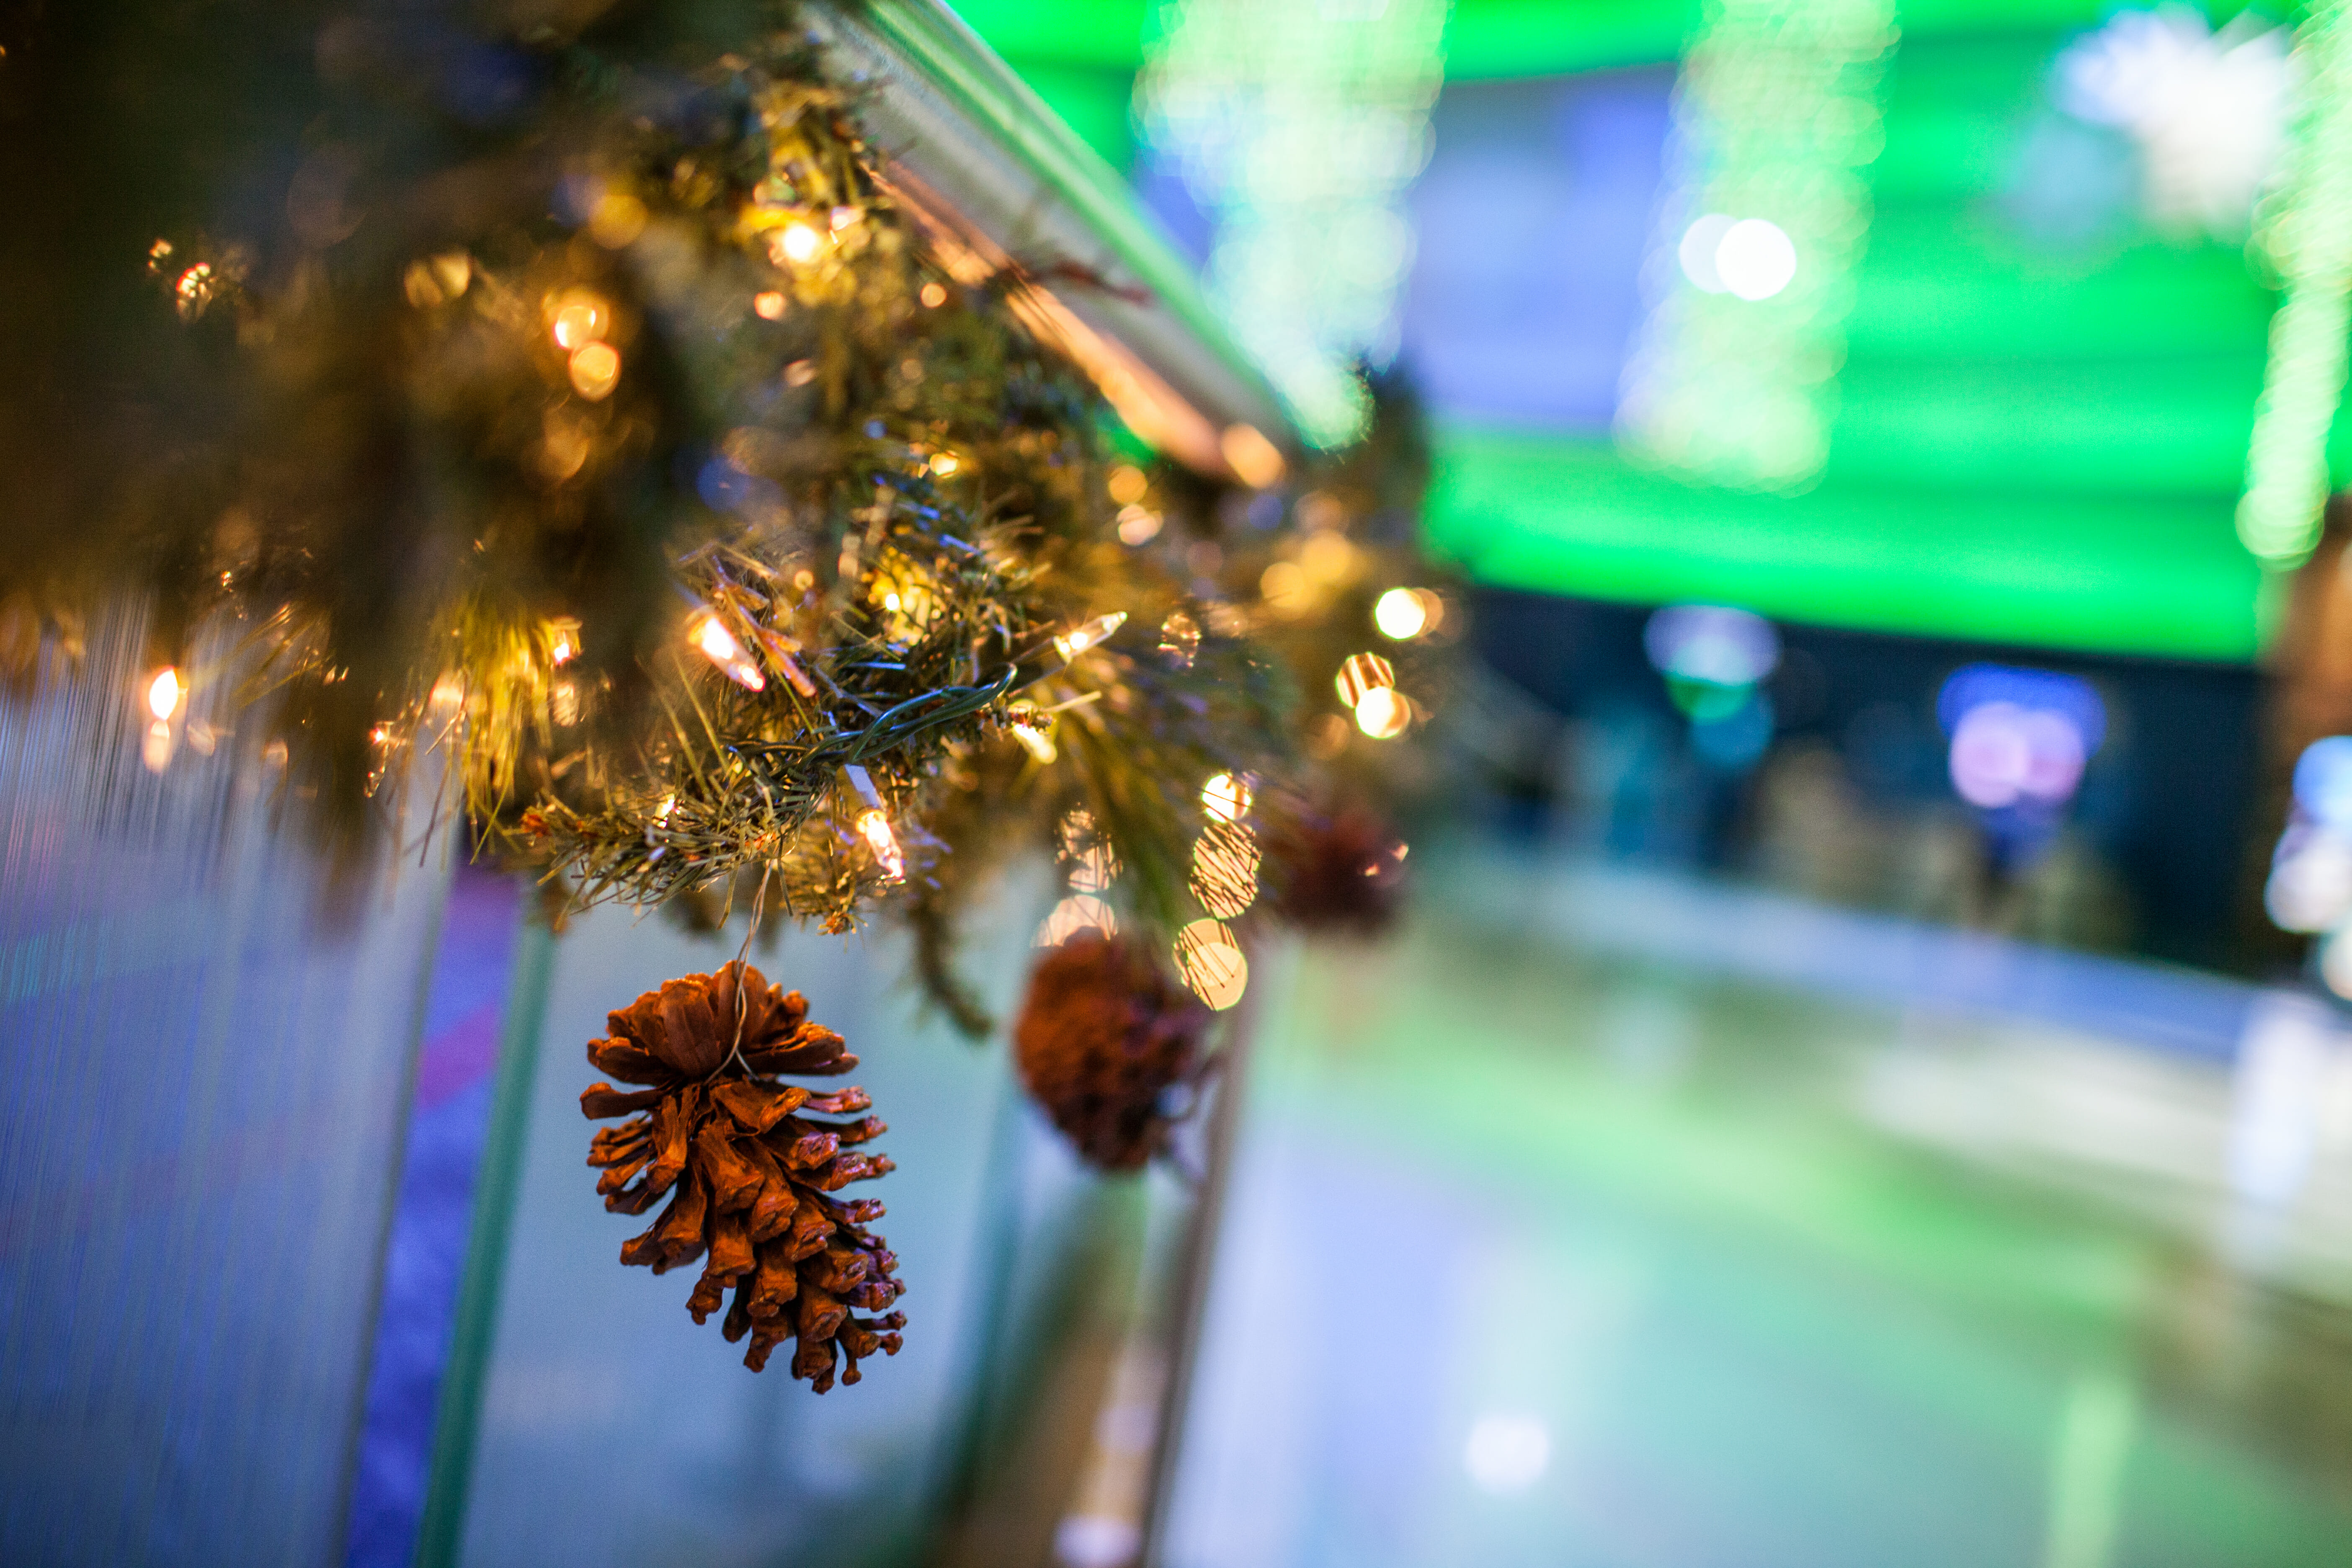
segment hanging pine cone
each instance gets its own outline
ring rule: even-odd
[[[1309,815],[1290,819],[1270,834],[1267,841],[1269,902],[1276,913],[1302,931],[1375,935],[1391,924],[1401,901],[1405,847],[1377,816],[1359,807],[1346,805],[1328,815]]]
[[[829,1195],[849,1182],[877,1177],[894,1168],[888,1157],[845,1152],[887,1130],[876,1117],[848,1122],[807,1121],[799,1111],[842,1118],[870,1108],[869,1096],[855,1087],[826,1095],[775,1081],[774,1075],[839,1076],[857,1066],[839,1035],[806,1020],[807,1004],[737,961],[717,973],[676,978],[607,1017],[612,1037],[589,1043],[589,1061],[614,1079],[651,1087],[628,1092],[600,1082],[582,1094],[583,1112],[592,1120],[639,1113],[593,1138],[588,1163],[604,1169],[597,1185],[609,1211],[641,1215],[667,1192],[675,1194],[654,1226],[623,1246],[620,1261],[662,1272],[708,1258],[687,1306],[699,1324],[721,1306],[730,1285],[736,1291],[722,1325],[730,1342],[751,1336],[745,1364],[759,1372],[779,1342],[798,1339],[790,1371],[822,1393],[833,1386],[836,1345],[848,1361],[842,1382],[859,1382],[858,1359],[900,1349],[903,1313],[860,1319],[851,1310],[882,1311],[903,1293],[893,1253],[864,1226],[885,1212],[877,1200],[838,1200]]]
[[[1017,1063],[1026,1087],[1088,1163],[1111,1172],[1138,1170],[1162,1146],[1168,1128],[1162,1097],[1171,1086],[1192,1076],[1211,1012],[1175,979],[1147,947],[1130,939],[1085,931],[1040,956],[1013,1035]]]

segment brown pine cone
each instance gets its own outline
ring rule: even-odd
[[[1163,1145],[1168,1127],[1161,1097],[1171,1086],[1192,1076],[1212,1012],[1178,982],[1145,946],[1130,939],[1086,931],[1040,956],[1014,1033],[1015,1058],[1026,1087],[1087,1163],[1109,1171],[1138,1170]]]
[[[798,1339],[790,1371],[822,1393],[833,1386],[836,1344],[848,1360],[842,1382],[859,1382],[858,1359],[900,1349],[903,1313],[861,1320],[851,1310],[883,1311],[903,1293],[894,1254],[864,1226],[885,1213],[879,1201],[833,1198],[846,1183],[877,1177],[894,1168],[888,1157],[845,1152],[887,1131],[879,1119],[818,1122],[797,1112],[841,1118],[870,1108],[870,1098],[856,1087],[824,1095],[775,1081],[773,1075],[840,1076],[858,1065],[837,1034],[806,1020],[807,1003],[737,962],[717,973],[672,980],[607,1017],[612,1037],[588,1044],[589,1061],[616,1079],[650,1087],[627,1092],[599,1082],[582,1094],[583,1112],[592,1120],[638,1113],[593,1135],[588,1164],[604,1169],[597,1185],[609,1211],[641,1215],[667,1192],[675,1194],[653,1226],[623,1246],[620,1261],[662,1272],[708,1258],[687,1306],[699,1324],[736,1289],[722,1329],[730,1342],[751,1336],[745,1364],[759,1372],[779,1342]]]
[[[1285,822],[1269,834],[1266,845],[1270,907],[1301,931],[1376,935],[1391,924],[1401,902],[1404,847],[1379,818],[1359,807],[1344,806],[1328,816],[1305,816]]]

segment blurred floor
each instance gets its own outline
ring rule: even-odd
[[[2326,1013],[2190,973],[2073,957],[1663,879],[1480,852],[1433,858],[1416,922],[1386,949],[1309,953],[1265,966],[1265,1017],[1170,1537],[1175,1568],[1559,1563],[1683,1568],[2335,1564],[2352,1560],[2352,1225],[2347,1052]]]

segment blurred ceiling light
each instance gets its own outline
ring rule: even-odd
[[[1548,1428],[1539,1418],[1523,1415],[1490,1414],[1480,1416],[1472,1426],[1464,1451],[1464,1466],[1473,1482],[1485,1491],[1501,1496],[1524,1490],[1542,1478],[1549,1464],[1551,1444]]]
[[[1797,271],[1797,255],[1793,244],[1782,228],[1761,217],[1739,220],[1725,231],[1715,256],[1715,268],[1724,289],[1743,300],[1757,301],[1777,295],[1789,286]]]
[[[1725,235],[1738,220],[1723,214],[1706,214],[1694,220],[1686,230],[1677,248],[1677,258],[1684,274],[1694,286],[1709,294],[1725,292],[1727,288],[1717,269],[1717,257]]]
[[[2256,199],[2278,168],[2284,152],[2292,88],[2288,33],[2244,11],[2217,32],[2197,9],[2167,4],[2153,10],[2124,10],[2067,47],[2057,58],[2053,89],[2059,107],[2080,121],[2123,129],[2139,147],[2146,168],[2142,200],[2149,221],[2162,229],[2242,238],[2247,231]]]

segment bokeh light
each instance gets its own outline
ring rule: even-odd
[[[164,667],[151,679],[146,691],[147,707],[155,721],[168,721],[179,707],[185,689],[175,668]]]
[[[1205,918],[1182,927],[1173,945],[1173,953],[1180,971],[1190,988],[1214,1010],[1228,1009],[1240,1000],[1247,985],[1248,963],[1235,936],[1222,921]]]
[[[1784,290],[1795,277],[1798,262],[1796,250],[1787,233],[1767,219],[1748,217],[1727,227],[1716,252],[1715,266],[1724,289],[1742,300],[1753,301],[1768,299]]]
[[[1368,690],[1354,707],[1356,727],[1370,738],[1382,740],[1394,738],[1404,731],[1412,719],[1411,703],[1391,686]]]
[[[1937,715],[1950,739],[1948,771],[1956,793],[1970,804],[1991,811],[2021,805],[2057,805],[2072,797],[2105,734],[2105,707],[2087,681],[2057,672],[1974,663],[1953,673],[1938,692]]]
[[[1373,615],[1375,626],[1383,636],[1397,641],[1408,641],[1419,636],[1431,625],[1428,609],[1420,592],[1407,587],[1387,589],[1375,602]]]
[[[1057,946],[1082,931],[1098,931],[1106,935],[1115,935],[1118,928],[1114,910],[1105,900],[1087,893],[1076,893],[1060,900],[1040,924],[1033,940],[1034,947]]]
[[[1551,1451],[1549,1430],[1540,1419],[1528,1415],[1492,1413],[1479,1416],[1473,1424],[1464,1451],[1464,1467],[1473,1482],[1483,1490],[1499,1496],[1524,1490],[1540,1479],[1549,1468]]]

